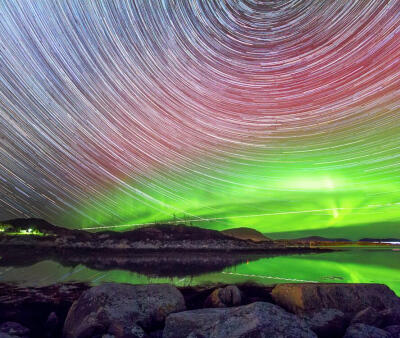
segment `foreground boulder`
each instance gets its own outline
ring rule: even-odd
[[[341,311],[336,309],[322,309],[322,310],[311,314],[304,318],[307,324],[310,326],[311,330],[317,334],[319,338],[331,338],[342,337],[345,332],[348,325],[348,321],[345,314]]]
[[[77,337],[82,338],[105,335],[107,334],[112,335],[116,338],[127,338],[146,337],[148,331],[156,329],[162,326],[166,316],[170,313],[185,310],[185,305],[184,298],[177,288],[169,284],[135,285],[109,283],[94,287],[82,293],[81,297],[73,304],[67,316],[64,326],[63,335],[67,338],[73,338]]]
[[[343,338],[392,338],[392,335],[388,332],[378,328],[371,326],[363,324],[353,324],[355,325],[351,325],[347,330],[346,333]]]
[[[200,309],[194,310],[175,313],[167,316],[165,328],[163,334],[163,338],[186,337],[193,332],[199,331],[211,324],[217,321],[226,313],[228,309],[224,308],[208,308],[204,309]]]
[[[223,288],[219,288],[215,289],[205,301],[205,307],[220,308],[232,306],[237,306],[241,304],[241,293],[238,287],[234,285],[230,285]]]
[[[230,308],[208,309],[204,309],[181,312],[172,314],[167,317],[165,328],[163,334],[163,338],[176,338],[197,337],[220,338],[258,337],[279,338],[316,338],[317,336],[308,326],[303,320],[273,304],[261,302],[257,302],[248,305]]]
[[[272,297],[276,303],[291,312],[299,314],[316,311],[326,308],[334,308],[340,310],[345,313],[353,313],[358,312],[370,306],[377,310],[382,310],[399,304],[399,300],[393,291],[389,289],[386,285],[378,284],[323,284],[305,283],[303,284],[280,284],[275,287],[272,292]]]

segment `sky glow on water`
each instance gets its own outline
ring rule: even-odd
[[[318,254],[311,254],[280,256],[259,259],[254,261],[250,261],[232,267],[228,267],[219,272],[205,273],[198,275],[173,277],[181,271],[173,271],[170,277],[157,277],[157,266],[155,265],[151,277],[141,274],[116,268],[109,270],[97,270],[88,268],[84,265],[64,266],[49,259],[29,266],[19,267],[0,267],[0,282],[17,282],[22,285],[29,286],[43,286],[55,283],[76,281],[89,282],[95,285],[107,282],[113,282],[139,284],[148,283],[172,283],[179,286],[204,284],[227,283],[241,283],[250,281],[268,285],[280,283],[316,282],[333,283],[382,283],[390,287],[400,297],[400,279],[399,275],[400,267],[400,252],[394,252],[389,249],[346,249],[341,251]]]

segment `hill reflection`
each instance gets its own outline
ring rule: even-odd
[[[26,251],[8,248],[7,250],[0,248],[0,266],[25,267],[33,265],[42,261],[49,260],[55,261],[65,267],[74,267],[82,264],[88,268],[100,271],[105,271],[117,269],[133,272],[150,277],[180,277],[193,276],[215,272],[220,272],[227,268],[248,262],[256,261],[260,259],[277,256],[276,254],[232,253],[208,253],[202,252],[196,253],[192,252],[188,253],[175,252],[151,253],[126,253],[124,254],[111,252],[93,254],[92,252],[66,251],[53,252],[39,251]]]

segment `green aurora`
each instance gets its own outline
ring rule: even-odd
[[[307,231],[309,235],[316,235],[354,239],[365,237],[400,237],[400,228],[397,223],[400,218],[400,177],[391,164],[395,163],[397,156],[387,156],[387,161],[378,163],[381,167],[375,170],[370,157],[359,151],[359,156],[366,158],[352,165],[333,167],[330,163],[323,165],[332,154],[332,149],[319,154],[319,162],[315,158],[315,152],[273,155],[266,161],[261,158],[257,161],[252,160],[240,161],[235,158],[229,158],[215,164],[212,168],[206,166],[208,161],[199,161],[183,171],[171,171],[155,173],[148,179],[135,180],[130,177],[115,187],[110,187],[83,201],[80,206],[59,219],[60,223],[72,227],[121,230],[127,230],[139,225],[157,222],[184,222],[198,226],[219,230],[235,227],[251,227],[275,238],[295,238],[298,232]]]

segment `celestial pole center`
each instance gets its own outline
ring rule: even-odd
[[[0,6],[0,220],[18,217],[40,217],[59,225],[74,228],[106,228],[121,230],[145,223],[179,221],[216,229],[247,226],[266,233],[279,234],[310,231],[322,234],[333,229],[344,236],[357,237],[362,233],[373,236],[400,236],[400,1],[256,0],[175,0],[101,1],[3,0]]]

